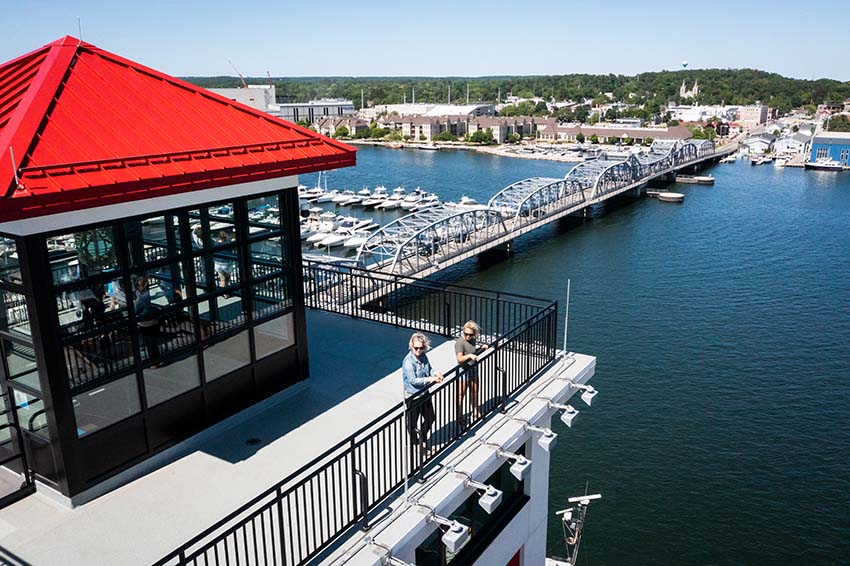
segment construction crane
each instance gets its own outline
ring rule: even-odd
[[[248,86],[243,75],[241,74],[232,61],[232,60],[228,59],[228,61],[231,65],[234,70],[238,75],[242,84],[243,88],[248,89]]]

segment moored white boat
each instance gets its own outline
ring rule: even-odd
[[[807,169],[827,171],[841,171],[843,168],[841,162],[828,158],[820,158],[813,162],[810,161],[805,163],[804,166]]]

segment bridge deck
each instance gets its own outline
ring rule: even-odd
[[[358,261],[376,274],[380,273],[423,277],[497,247],[549,223],[645,185],[649,181],[710,160],[717,160],[737,150],[735,143],[717,149],[707,140],[678,141],[657,140],[646,155],[615,159],[605,156],[579,164],[572,168],[563,179],[547,178],[533,178],[515,182],[493,196],[487,205],[460,209],[435,209],[405,216],[374,233],[359,251]],[[377,279],[368,295],[373,296],[382,286]]]

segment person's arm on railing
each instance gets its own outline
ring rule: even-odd
[[[423,373],[424,375],[420,377],[416,375],[416,363],[413,357],[408,356],[404,359],[402,367],[402,373],[404,386],[406,391],[410,392],[421,389],[435,383],[440,383],[444,377],[438,372],[432,375],[432,370],[430,364],[426,364]]]

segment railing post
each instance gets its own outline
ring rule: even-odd
[[[523,382],[527,382],[530,379],[531,373],[531,324],[530,320],[527,320],[525,325],[526,327],[525,333],[526,339],[526,373]]]
[[[361,524],[361,530],[368,531],[370,527],[368,521],[368,485],[366,475],[359,470],[355,470],[353,480],[359,484],[360,496],[360,502],[361,516],[360,520]]]
[[[451,308],[449,299],[448,295],[443,292],[444,296],[444,330],[445,330],[444,334],[448,335],[450,331],[451,312]]]
[[[496,372],[501,375],[501,394],[500,412],[505,414],[506,408],[508,395],[507,386],[507,371],[503,368],[496,366]]]

